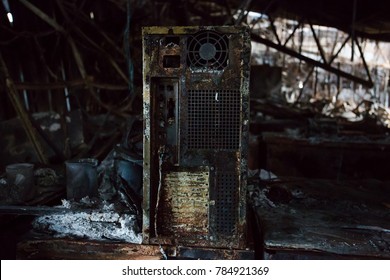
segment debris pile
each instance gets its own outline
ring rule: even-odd
[[[40,216],[33,221],[33,228],[37,230],[53,234],[57,237],[69,237],[86,238],[94,240],[115,240],[139,244],[142,242],[142,238],[138,223],[137,218],[134,214],[119,211],[115,205],[102,202],[92,201],[87,197],[79,202],[72,202],[64,199],[59,207],[71,209],[75,211],[64,214],[57,214]]]

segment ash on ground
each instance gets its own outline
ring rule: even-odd
[[[84,238],[94,240],[112,240],[140,244],[142,240],[139,223],[135,214],[118,211],[116,204],[110,204],[105,201],[92,200],[87,197],[78,202],[63,200],[62,205],[57,207],[69,209],[69,213],[61,214],[54,214],[37,217],[33,222],[33,228],[38,231],[50,233],[57,237],[71,237]]]

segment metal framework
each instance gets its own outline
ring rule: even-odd
[[[373,87],[373,83],[368,65],[367,65],[361,45],[356,36],[349,34],[340,47],[335,53],[331,53],[331,56],[329,60],[327,59],[323,48],[321,44],[320,39],[315,31],[312,23],[310,21],[308,24],[310,28],[320,56],[322,61],[318,61],[303,54],[300,47],[298,51],[291,48],[287,47],[287,43],[293,38],[297,30],[304,25],[303,21],[299,21],[287,38],[283,43],[278,33],[272,17],[267,16],[273,36],[274,35],[275,39],[266,38],[252,30],[251,39],[255,42],[260,43],[305,62],[315,67],[321,68],[340,77],[348,79],[369,88]],[[352,44],[352,53],[354,48],[354,43],[358,48],[363,66],[364,66],[367,78],[365,79],[354,75],[339,69],[338,67],[334,67],[332,64],[346,45],[350,39]],[[305,78],[306,82],[313,72],[313,68],[309,73],[309,77]],[[253,24],[252,29],[257,22],[257,21]],[[259,20],[264,19],[263,15]],[[353,60],[353,53],[351,58]]]

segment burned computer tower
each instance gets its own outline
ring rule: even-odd
[[[243,249],[246,245],[246,194],[249,112],[250,38],[246,27],[224,26],[220,27],[143,27],[143,95],[144,124],[143,243],[148,244],[160,244],[220,248]]]

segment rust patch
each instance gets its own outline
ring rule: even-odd
[[[161,233],[169,235],[182,236],[198,234],[208,235],[208,220],[209,198],[209,172],[205,171],[190,172],[182,171],[177,172],[171,172],[165,175],[163,189],[163,201],[162,214]]]

